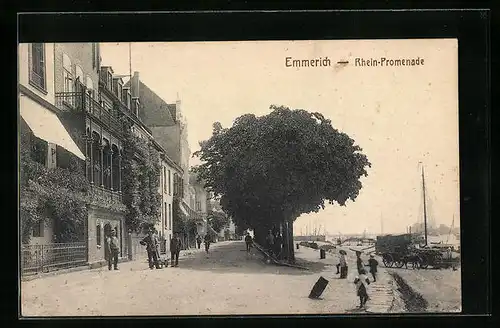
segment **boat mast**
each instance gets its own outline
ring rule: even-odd
[[[422,165],[422,175],[423,193],[423,200],[424,218],[424,224],[425,242],[425,246],[427,246],[427,221],[426,202],[426,195],[425,190],[426,192],[425,185],[424,168]]]
[[[452,225],[451,225],[449,233],[447,237],[446,244],[448,244],[449,237],[452,232],[452,231],[454,227],[454,215],[453,213]]]

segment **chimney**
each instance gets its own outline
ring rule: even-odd
[[[139,98],[139,87],[140,83],[139,76],[139,72],[135,71],[132,78],[131,79],[130,85],[131,87],[131,94],[132,98]]]
[[[177,123],[180,119],[181,111],[181,101],[178,97],[177,95],[176,105],[175,103],[176,110],[175,113],[175,119]]]

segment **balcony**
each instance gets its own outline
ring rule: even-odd
[[[115,111],[110,111],[106,109],[88,94],[85,92],[60,92],[55,94],[56,106],[63,111],[85,112],[95,119],[105,127],[112,132],[119,135],[123,134],[125,127],[118,117],[119,112]]]
[[[93,185],[91,188],[91,199],[92,199],[91,203],[97,205],[109,207],[113,207],[114,209],[121,210],[125,210],[125,206],[122,201],[122,194],[117,191],[112,191],[108,189],[98,186]]]

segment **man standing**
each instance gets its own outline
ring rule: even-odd
[[[209,233],[205,234],[204,238],[205,250],[208,255],[210,243],[211,242],[209,234],[207,234]]]
[[[361,275],[363,271],[364,273],[365,271],[362,259],[361,258],[361,251],[356,251],[357,262],[357,266],[358,274]]]
[[[198,248],[199,250],[201,247],[202,239],[200,235],[198,234],[196,238],[196,240]]]
[[[347,278],[348,268],[345,256],[346,254],[347,253],[343,250],[340,250],[339,253],[339,262],[337,265],[337,274],[340,273],[340,279],[345,279]]]
[[[273,253],[274,243],[274,237],[272,233],[272,230],[269,230],[269,232],[266,238],[267,248],[271,255]]]
[[[116,235],[116,230],[112,230],[110,237],[109,235],[107,239],[108,255],[108,269],[111,270],[112,268],[112,262],[114,266],[114,270],[118,270],[118,256],[120,251],[119,240]]]
[[[178,267],[178,261],[181,248],[181,240],[176,232],[170,242],[171,260],[171,267]],[[175,259],[175,265],[174,262],[174,257]]]
[[[146,245],[147,254],[148,256],[149,268],[152,269],[156,266],[156,269],[160,269],[158,258],[158,249],[159,243],[157,237],[153,234],[153,230],[152,229],[148,231],[148,235],[139,243],[142,245]]]
[[[245,237],[246,249],[247,253],[249,253],[253,242],[252,238],[248,232],[247,233]]]
[[[283,238],[278,230],[274,238],[274,247],[273,252],[274,252],[276,257],[282,259],[280,258],[281,256],[282,250]]]

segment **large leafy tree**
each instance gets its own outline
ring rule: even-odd
[[[237,118],[231,128],[224,128],[217,121],[213,126],[213,134],[211,138],[200,143],[201,149],[193,155],[200,157],[202,164],[193,169],[198,173],[198,179],[205,181],[205,187],[216,196],[220,196],[223,209],[238,225],[251,227],[254,231],[256,240],[262,242],[268,229],[275,227],[283,227],[286,246],[285,253],[288,260],[293,261],[293,246],[291,242],[293,234],[293,221],[303,213],[317,212],[325,206],[325,202],[345,206],[348,200],[355,201],[362,186],[360,178],[367,175],[366,168],[372,165],[350,137],[334,128],[329,120],[319,113],[312,113],[302,109],[292,109],[282,106],[273,106],[271,114],[259,117],[249,113]]]
[[[220,233],[222,229],[226,227],[230,222],[230,220],[228,216],[223,212],[214,211],[210,211],[207,216],[208,222],[217,233]]]

